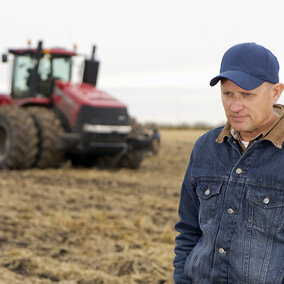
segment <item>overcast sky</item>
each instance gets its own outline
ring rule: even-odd
[[[218,73],[220,62],[224,52],[232,45],[242,42],[256,42],[270,49],[277,57],[284,70],[284,41],[282,34],[284,15],[284,0],[241,0],[237,1],[225,0],[201,0],[197,1],[183,0],[83,0],[79,1],[55,0],[44,1],[40,0],[31,0],[21,1],[11,0],[0,3],[2,12],[0,18],[1,32],[0,51],[5,51],[10,47],[22,47],[26,45],[27,39],[31,39],[34,45],[41,39],[46,47],[60,46],[72,49],[75,42],[78,52],[89,54],[93,43],[97,45],[97,58],[101,63],[98,86],[128,104],[130,114],[142,121],[150,121],[180,123],[193,123],[199,121],[211,123],[219,123],[225,120],[220,100],[219,87],[211,88],[208,81]],[[8,65],[0,65],[0,86],[2,91],[8,90],[9,70]],[[281,70],[279,78],[283,81],[283,74]],[[280,102],[284,102],[284,96]]]

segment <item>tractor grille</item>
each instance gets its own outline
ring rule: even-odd
[[[92,124],[97,125],[95,124],[104,125],[129,125],[129,120],[126,108],[117,108],[97,107],[93,107],[85,105],[84,104],[78,114],[78,115],[74,130],[77,132],[81,132],[83,125],[87,123],[88,124]]]
[[[88,144],[92,142],[107,143],[122,143],[126,142],[126,135],[118,134],[97,134],[89,133],[85,133],[82,136],[82,140],[80,141],[84,144]]]

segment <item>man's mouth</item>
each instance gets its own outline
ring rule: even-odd
[[[237,122],[241,122],[245,120],[247,116],[234,115],[230,115],[230,117],[233,121]]]

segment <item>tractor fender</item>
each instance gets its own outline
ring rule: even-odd
[[[0,94],[0,105],[12,105],[13,103],[13,101],[11,95],[4,94]]]

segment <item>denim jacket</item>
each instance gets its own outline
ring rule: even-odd
[[[284,150],[282,146],[284,135],[284,119],[280,119],[278,123],[267,136],[260,140],[255,141],[243,154],[238,143],[233,136],[220,138],[222,128],[213,129],[198,139],[194,147],[184,179],[181,191],[179,210],[180,221],[176,225],[176,230],[181,233],[176,237],[174,267],[175,265],[174,278],[176,284],[188,283],[201,284],[220,284],[224,283],[237,284],[279,284],[284,283]]]

